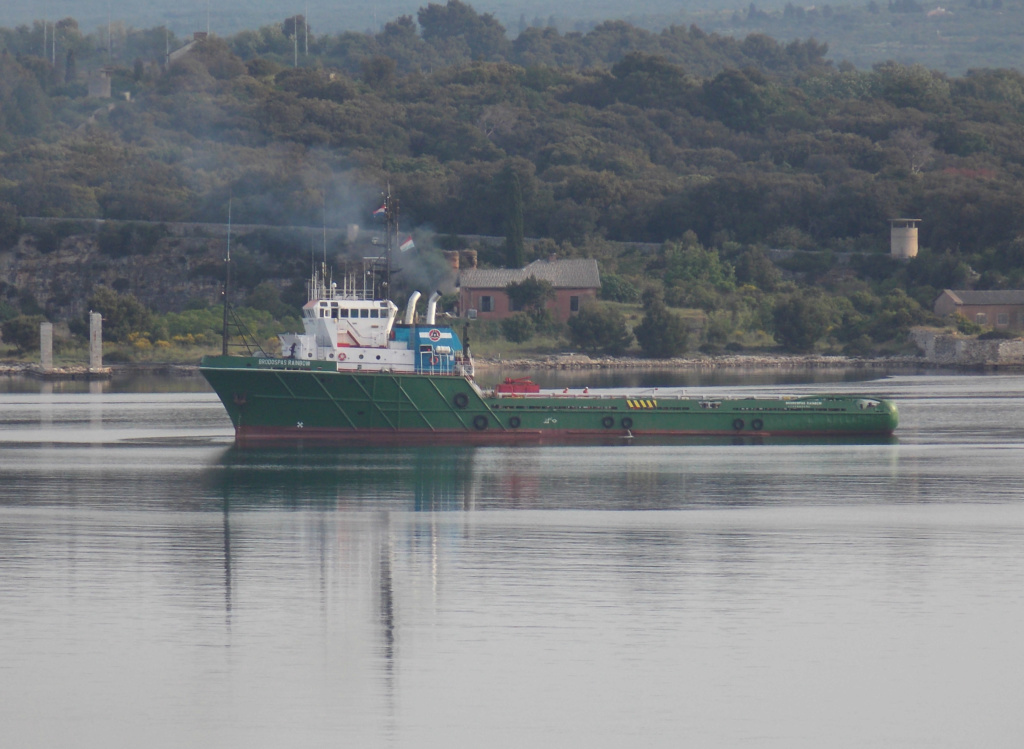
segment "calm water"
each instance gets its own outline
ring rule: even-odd
[[[881,444],[692,442],[667,446],[371,450],[234,450],[228,423],[216,399],[193,380],[57,386],[7,382],[0,399],[0,734],[10,747],[739,747],[1017,747],[1024,739],[1019,703],[1024,684],[1024,376],[901,376],[856,383],[841,375],[826,388],[896,396],[903,421],[896,440]],[[776,385],[767,380],[714,384],[713,392],[812,392],[823,384]]]

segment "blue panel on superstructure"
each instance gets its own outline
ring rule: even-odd
[[[460,340],[453,330],[449,327],[433,326],[435,327],[417,326],[416,331],[415,343],[418,345],[424,345],[429,344],[435,347],[442,347],[447,346],[453,351],[462,351],[462,345]]]
[[[392,340],[408,344],[410,337],[410,327],[395,325],[392,330]]]
[[[456,352],[462,352],[461,341],[450,327],[428,326],[418,326],[414,329],[415,333],[411,344],[417,352],[416,359],[416,371],[420,373],[441,374],[451,374],[454,369]]]

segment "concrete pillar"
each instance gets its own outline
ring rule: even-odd
[[[89,366],[90,370],[98,370],[102,368],[102,317],[100,313],[90,312],[90,329]]]
[[[42,322],[40,325],[40,364],[42,372],[52,372],[53,368],[53,325],[49,322]]]

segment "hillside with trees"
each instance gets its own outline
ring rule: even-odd
[[[781,44],[759,33],[739,40],[684,26],[653,33],[616,20],[580,34],[531,27],[512,40],[495,18],[454,0],[391,21],[377,34],[310,35],[307,56],[302,17],[228,37],[199,40],[166,64],[164,29],[143,30],[124,42],[132,57],[108,62],[101,38],[80,32],[71,18],[58,24],[75,43],[62,56],[37,57],[42,29],[0,30],[0,238],[4,252],[38,257],[65,252],[75,240],[112,260],[161,252],[174,242],[159,225],[166,222],[225,222],[230,201],[234,222],[273,226],[368,225],[386,181],[401,199],[403,225],[416,230],[418,255],[465,245],[464,235],[523,236],[522,262],[554,252],[599,259],[608,302],[636,304],[647,289],[647,316],[681,308],[701,313],[690,344],[709,348],[776,345],[864,353],[901,347],[906,326],[930,320],[930,305],[943,287],[1008,288],[1024,284],[1024,76],[1012,70],[975,70],[959,78],[890,61],[866,71],[839,69],[827,60],[827,46],[810,40]],[[270,233],[256,234],[238,249],[251,258],[239,294],[250,294],[265,281],[284,289],[308,257],[309,245]],[[888,218],[920,217],[922,254],[907,265],[888,260]],[[27,291],[6,279],[2,315],[60,314],[57,290]],[[151,229],[112,227],[83,244],[75,236],[84,218],[153,222]],[[192,304],[208,303],[219,270],[208,260],[187,265],[205,292]],[[112,98],[89,97],[87,82],[101,67],[109,75]],[[146,288],[126,275],[118,290],[154,306]],[[22,231],[25,217],[51,217],[47,230]],[[483,245],[483,263],[503,264],[508,254]],[[59,290],[86,299],[91,289]]]

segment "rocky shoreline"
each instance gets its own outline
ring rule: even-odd
[[[153,364],[120,364],[105,366],[94,370],[86,366],[77,366],[55,367],[49,371],[43,371],[38,364],[19,362],[0,362],[0,376],[15,377],[28,377],[44,380],[100,380],[109,379],[118,374],[140,374],[145,373],[162,375],[190,376],[198,373],[198,365],[173,364],[169,363]]]
[[[475,359],[476,369],[493,370],[632,370],[637,369],[660,370],[711,370],[718,369],[763,370],[842,369],[887,369],[932,367],[937,366],[918,356],[902,356],[871,358],[854,358],[842,356],[807,355],[732,355],[685,357],[666,359],[644,359],[621,357],[592,357],[585,355],[574,354],[534,358],[509,359],[497,358]]]
[[[987,362],[957,363],[932,361],[922,356],[897,356],[870,358],[816,355],[728,355],[683,357],[668,359],[646,359],[623,357],[591,357],[582,353],[531,358],[477,358],[474,363],[478,371],[584,370],[666,370],[689,371],[730,370],[758,371],[839,370],[861,369],[866,370],[954,369],[974,371],[1019,369],[1021,367]],[[198,364],[162,363],[135,363],[113,364],[94,371],[84,366],[58,367],[43,373],[38,364],[21,362],[0,362],[0,376],[34,378],[48,380],[75,380],[106,379],[123,374],[147,374],[173,376],[195,376],[198,372]]]

